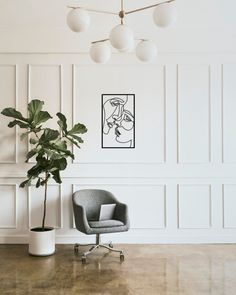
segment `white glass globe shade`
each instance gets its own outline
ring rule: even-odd
[[[120,50],[125,51],[130,49],[128,48],[131,48],[134,41],[134,35],[132,30],[126,25],[118,25],[112,29],[110,33],[109,38],[110,41],[112,46],[117,49]]]
[[[133,51],[135,46],[135,43],[133,38],[131,43],[130,41],[130,45],[128,48],[122,49],[117,50],[121,53],[128,53]]]
[[[144,40],[146,41],[142,41],[137,45],[136,50],[136,55],[138,58],[139,59],[144,62],[149,62],[153,60],[156,57],[157,53],[157,49],[155,43],[149,40]]]
[[[111,55],[111,49],[109,45],[107,43],[103,42],[93,43],[90,49],[90,56],[93,61],[97,63],[105,63],[110,59]]]
[[[73,9],[68,13],[67,18],[67,23],[70,29],[75,32],[82,32],[86,30],[89,26],[90,22],[90,17],[86,10],[79,8],[75,8],[77,9]]]
[[[174,3],[165,3],[156,7],[153,14],[153,18],[156,25],[160,27],[167,27],[171,25],[176,22],[178,15],[177,9]]]

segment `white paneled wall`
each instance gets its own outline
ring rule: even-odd
[[[16,185],[14,184],[2,184],[0,185],[1,195],[1,204],[2,204],[0,208],[0,228],[3,229],[13,229],[17,228],[17,202]]]
[[[57,243],[67,243],[88,241],[92,238],[78,233],[73,225],[71,198],[72,192],[82,188],[100,188],[110,190],[123,202],[127,203],[130,209],[131,229],[126,233],[110,235],[103,238],[121,242],[141,243],[220,242],[236,242],[236,217],[234,208],[236,204],[236,121],[235,116],[236,102],[236,55],[208,54],[162,54],[158,56],[159,62],[152,65],[144,65],[136,61],[132,55],[114,55],[110,64],[99,66],[91,63],[86,54],[0,54],[0,107],[15,106],[25,114],[28,100],[34,98],[44,99],[46,109],[55,116],[56,112],[61,111],[67,116],[69,126],[78,121],[86,124],[89,133],[84,136],[85,142],[81,150],[75,149],[76,159],[63,174],[63,184],[59,186],[51,182],[49,188],[47,224],[57,228]],[[41,224],[43,190],[32,187],[28,189],[21,189],[17,186],[23,179],[31,164],[24,163],[24,156],[28,148],[27,140],[19,144],[19,131],[7,129],[7,119],[1,115],[0,128],[0,243],[12,242],[26,243],[28,238],[28,228]],[[135,94],[136,127],[136,148],[128,150],[101,148],[101,97],[102,93],[128,93]],[[56,120],[50,123],[50,127],[55,127]]]
[[[18,107],[17,99],[18,101],[17,76],[17,65],[0,65],[0,97],[1,95],[0,106],[1,110],[9,104],[13,107]],[[0,130],[1,138],[0,147],[1,151],[0,158],[0,163],[17,163],[17,147],[16,132],[15,128],[11,129],[10,131],[6,129],[4,125],[6,125],[8,121],[6,117],[1,119]]]
[[[232,64],[227,64],[223,65],[222,70],[222,114],[223,118],[222,122],[223,128],[222,133],[223,131],[223,163],[229,163],[236,162],[236,143],[234,139],[234,131],[236,127],[236,115],[235,117],[236,101],[235,97],[236,89],[235,77],[236,75],[236,64],[234,63]]]
[[[210,148],[211,150],[210,141],[211,141],[210,134],[211,123],[210,110],[210,69],[208,65],[180,65],[178,68],[177,100],[178,132],[178,163],[206,163],[210,162]],[[199,120],[201,120],[201,124],[199,124]]]
[[[48,197],[47,206],[46,223],[55,228],[62,228],[63,226],[62,204],[62,200],[61,187],[57,184],[50,184],[48,187]],[[29,228],[36,227],[42,224],[42,220],[41,215],[38,214],[38,212],[42,212],[43,210],[44,192],[44,188],[42,187],[36,189],[35,187],[29,187],[28,192],[28,215],[29,221],[28,226]]]

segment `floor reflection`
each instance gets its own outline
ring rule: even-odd
[[[29,256],[25,245],[0,245],[0,294],[100,294],[119,294],[124,295],[128,294],[185,295],[200,295],[209,294],[216,295],[220,294],[231,295],[236,294],[236,245],[230,245],[149,245],[122,245],[126,255],[126,259],[122,264],[117,253],[109,253],[101,249],[89,256],[87,265],[82,265],[79,255],[74,254],[72,245],[58,245],[56,255],[41,258]]]

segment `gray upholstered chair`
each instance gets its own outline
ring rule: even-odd
[[[112,193],[104,190],[92,189],[86,189],[77,191],[73,194],[72,199],[75,222],[76,227],[79,231],[88,235],[96,234],[96,243],[92,244],[86,244],[93,246],[87,252],[83,253],[82,258],[82,263],[86,263],[86,256],[96,249],[102,247],[112,251],[120,253],[120,261],[124,260],[124,254],[122,250],[114,249],[112,244],[110,241],[109,245],[101,244],[100,234],[122,232],[128,231],[129,227],[128,209],[126,205],[120,202],[114,197]],[[100,208],[102,204],[116,204],[114,215],[112,220],[105,220],[99,221]],[[75,252],[78,252],[79,246],[82,246],[82,244],[75,244],[74,248]]]

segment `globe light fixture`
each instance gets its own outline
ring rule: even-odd
[[[174,3],[164,3],[164,4],[157,6],[154,11],[153,16],[154,21],[157,26],[162,27],[167,27],[171,25],[176,22],[178,14],[177,12],[176,5],[175,7]]]
[[[90,22],[90,17],[87,11],[81,8],[75,8],[77,9],[73,9],[68,13],[67,18],[67,23],[70,29],[75,32],[82,32],[87,30],[89,26]]]
[[[154,42],[149,40],[143,40],[137,45],[136,50],[136,55],[138,58],[140,60],[144,62],[151,62],[156,57],[157,53],[157,48]]]
[[[104,41],[100,41],[102,42],[96,42],[91,45],[90,52],[90,56],[93,61],[97,63],[105,63],[110,59],[111,55],[111,49],[109,45]]]
[[[167,27],[173,24],[177,19],[177,11],[174,2],[177,0],[163,0],[162,2],[128,11],[124,10],[124,0],[121,0],[120,11],[118,12],[114,12],[74,6],[68,6],[71,10],[67,16],[67,23],[70,29],[75,32],[83,32],[89,27],[90,19],[88,12],[107,14],[119,17],[121,23],[112,28],[108,38],[96,41],[93,41],[90,50],[90,56],[93,61],[97,63],[105,63],[110,59],[111,53],[111,47],[107,44],[110,42],[111,46],[121,53],[133,51],[134,47],[135,41],[139,41],[136,48],[136,55],[139,60],[143,62],[149,62],[154,60],[157,54],[157,49],[155,44],[152,40],[140,39],[134,38],[134,34],[132,29],[124,23],[126,17],[130,14],[136,13],[145,10],[154,8],[153,19],[156,25],[160,27]]]
[[[133,51],[134,51],[135,45],[135,40],[134,37],[131,43],[130,41],[130,46],[124,49],[118,49],[118,52],[123,53],[129,53]]]
[[[110,41],[112,46],[117,49],[123,51],[123,50],[125,51],[129,49],[132,45],[134,40],[134,36],[133,32],[127,25],[121,24],[113,28],[110,33],[109,38]]]

